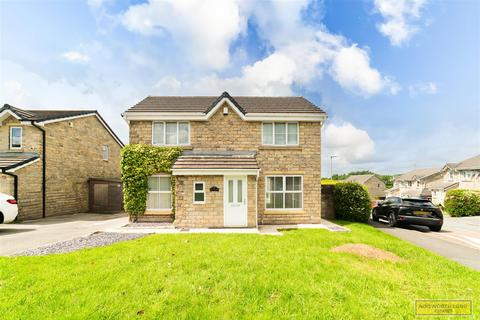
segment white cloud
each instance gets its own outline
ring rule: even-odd
[[[335,161],[343,166],[370,162],[375,152],[375,146],[374,142],[366,131],[355,127],[350,122],[345,122],[338,124],[330,123],[325,126],[323,134],[324,151],[324,155],[328,157],[332,155],[338,156]]]
[[[127,126],[120,117],[120,113],[124,111],[127,106],[139,101],[143,93],[139,92],[140,97],[134,96],[130,90],[130,86],[111,86],[105,91],[101,80],[92,84],[90,80],[74,84],[64,79],[50,80],[34,72],[29,71],[19,64],[6,60],[0,60],[2,72],[0,74],[0,100],[2,104],[7,103],[21,108],[62,109],[97,109],[103,117],[125,143],[127,140]],[[89,86],[89,84],[99,89],[95,91]]]
[[[292,85],[308,85],[312,80],[321,78],[326,72],[345,89],[366,97],[388,90],[394,95],[400,88],[391,77],[383,75],[371,65],[369,53],[355,44],[349,44],[347,39],[342,36],[330,33],[324,26],[306,24],[303,20],[302,14],[309,4],[309,0],[295,1],[261,2],[232,0],[218,1],[213,0],[204,2],[186,1],[151,1],[143,4],[131,6],[122,16],[123,24],[128,30],[146,35],[168,35],[182,48],[182,52],[195,61],[197,65],[213,70],[222,70],[229,66],[230,56],[230,45],[245,31],[246,21],[251,20],[256,24],[259,35],[266,44],[271,47],[271,51],[267,56],[240,69],[240,74],[236,76],[222,77],[218,73],[202,74],[195,80],[191,74],[183,74],[184,81],[178,79],[183,77],[176,73],[176,80],[181,82],[181,92],[187,93],[204,94],[216,90],[215,94],[228,89],[235,94],[282,95],[292,93]],[[176,60],[183,58],[179,55]]]
[[[154,85],[155,94],[162,95],[172,95],[177,94],[181,91],[182,83],[174,77],[172,76],[166,76],[162,78]]]
[[[412,85],[411,84],[408,88],[410,96],[414,97],[421,94],[426,94],[433,95],[437,93],[438,92],[438,88],[436,84],[432,82],[427,82],[425,83],[420,83]]]
[[[86,63],[90,61],[90,57],[87,55],[77,51],[69,51],[64,53],[63,52],[62,57],[65,59],[71,62],[78,63]]]
[[[197,1],[192,0],[182,1],[169,0],[167,1],[150,1],[146,3],[131,6],[122,17],[122,22],[128,30],[145,35],[161,35],[170,34],[179,47],[194,61],[199,65],[214,69],[224,69],[228,64],[230,59],[229,52],[229,44],[245,30],[247,16],[241,13],[241,7],[239,2],[230,0],[220,1],[215,0]]]
[[[391,89],[391,93],[395,94],[398,90],[398,85],[387,77],[383,77],[378,70],[375,69],[370,66],[370,59],[366,51],[357,47],[356,45],[351,45],[353,46],[341,48],[335,56],[331,69],[331,73],[334,79],[343,87],[349,90],[363,94],[365,96],[369,96],[377,93],[383,90],[384,87],[389,86]]]
[[[91,7],[93,8],[97,8],[103,5],[107,0],[87,0],[87,4]]]
[[[376,25],[380,32],[389,38],[392,45],[396,46],[400,46],[409,41],[410,37],[418,31],[418,26],[414,24],[420,17],[420,12],[427,0],[375,0],[374,4],[377,11],[383,16],[384,22]]]

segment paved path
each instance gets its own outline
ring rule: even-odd
[[[128,219],[127,215],[123,213],[113,214],[105,214],[81,213],[80,214],[68,215],[36,220],[13,224],[0,224],[0,256],[5,255],[10,255],[32,249],[52,244],[57,242],[70,240],[76,238],[86,236],[98,231],[104,231],[111,228],[116,228],[128,224]]]
[[[475,269],[480,270],[480,216],[468,217],[457,218],[445,217],[443,226],[441,232],[431,232],[428,228],[420,226],[411,226],[390,228],[384,223],[370,221],[370,224],[387,233],[420,246],[443,256]]]

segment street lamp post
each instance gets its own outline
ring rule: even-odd
[[[334,155],[330,155],[330,177],[332,180],[333,176],[333,158],[335,158],[338,156]]]

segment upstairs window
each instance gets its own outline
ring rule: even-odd
[[[109,147],[107,145],[103,145],[102,148],[102,158],[104,161],[108,161],[109,159]]]
[[[147,209],[154,210],[171,209],[172,204],[171,180],[170,176],[150,176],[148,179]]]
[[[152,145],[188,145],[190,133],[189,122],[153,122],[152,129]]]
[[[289,123],[274,122],[270,123],[262,123],[262,145],[298,145],[298,123]]]
[[[10,130],[10,149],[18,149],[22,148],[22,128],[20,127],[11,127]]]

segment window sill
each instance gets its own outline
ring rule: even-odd
[[[259,145],[259,150],[284,150],[293,151],[291,150],[298,151],[302,151],[302,147],[301,147],[297,145],[283,145],[285,146],[280,145],[276,146],[277,145],[261,145],[260,147]]]
[[[181,148],[185,150],[192,150],[193,148],[193,146],[191,145],[164,145],[152,144],[152,146],[159,147],[177,147]]]
[[[165,215],[167,216],[172,214],[172,210],[170,209],[147,209],[144,214],[147,215],[157,215],[161,216]]]
[[[305,214],[305,211],[302,209],[295,209],[281,210],[283,209],[278,210],[266,209],[263,214],[268,215],[288,214]]]

